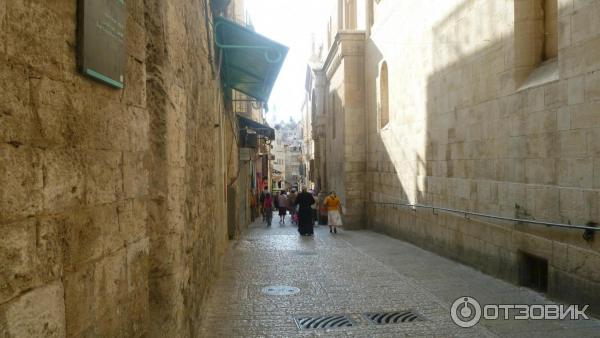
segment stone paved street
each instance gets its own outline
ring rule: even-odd
[[[532,291],[514,286],[401,241],[369,231],[344,231],[332,236],[326,227],[317,227],[315,237],[300,237],[291,224],[281,228],[275,221],[273,228],[267,228],[258,223],[253,224],[248,232],[231,247],[225,259],[223,272],[213,287],[203,315],[202,334],[206,337],[297,337],[318,336],[333,337],[348,336],[371,337],[426,336],[471,336],[475,337],[514,336],[533,337],[600,336],[600,322],[596,320],[582,321],[484,321],[470,329],[461,329],[451,321],[449,309],[453,301],[460,296],[471,295],[483,303],[550,303],[547,299]],[[346,328],[299,330],[293,318],[298,316],[347,314],[355,321],[355,326]],[[361,314],[367,312],[392,311],[413,309],[427,320],[417,322],[383,325],[370,324]],[[286,285],[300,288],[299,294],[278,296],[262,294],[261,289],[273,285]]]

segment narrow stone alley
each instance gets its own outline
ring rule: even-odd
[[[249,231],[231,247],[225,258],[223,272],[214,284],[204,311],[201,332],[203,337],[298,337],[315,336],[338,337],[344,336],[375,337],[420,336],[467,336],[488,337],[501,336],[524,337],[597,337],[600,333],[600,321],[594,319],[576,321],[562,320],[515,321],[511,320],[482,321],[468,330],[453,324],[450,314],[451,303],[461,296],[472,296],[482,304],[549,304],[553,302],[531,290],[517,287],[399,240],[369,231],[344,231],[334,236],[323,226],[315,228],[315,237],[300,237],[292,225],[265,227],[259,220],[250,226]],[[367,313],[406,311],[410,310],[420,317],[415,321],[395,324],[377,325],[363,315]],[[353,326],[321,327],[314,321],[319,328],[300,329],[295,320],[308,317],[348,315],[348,320],[337,323]],[[282,296],[265,294],[270,290],[279,291],[274,286],[285,286]]]
[[[348,336],[369,337],[600,337],[600,0],[0,0],[0,338],[189,338]],[[272,228],[254,220],[267,210],[275,215]],[[324,226],[311,227],[312,220],[342,228],[334,235]],[[279,226],[277,216],[286,214],[289,222]],[[301,224],[301,237],[290,217]]]

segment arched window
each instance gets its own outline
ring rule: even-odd
[[[380,128],[385,127],[389,122],[389,98],[388,75],[388,70],[387,63],[384,61],[381,66],[379,80],[379,97],[378,108],[380,120]]]
[[[543,42],[544,44],[544,48],[542,52],[542,61],[550,60],[558,56],[558,34],[557,30],[558,20],[558,5],[557,0],[542,0],[541,8],[543,8],[544,30],[544,38]]]

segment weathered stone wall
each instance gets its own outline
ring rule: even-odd
[[[569,301],[593,304],[595,312],[600,312],[599,241],[586,242],[579,231],[538,226],[475,221],[459,216],[382,206],[380,202],[420,203],[499,215],[578,224],[600,220],[600,155],[598,148],[600,137],[600,71],[600,1],[559,0],[558,59],[554,65],[558,78],[544,75],[537,79],[541,85],[523,88],[526,79],[536,67],[533,25],[526,27],[520,25],[529,15],[533,0],[500,1],[460,0],[439,2],[407,1],[382,1],[377,5],[375,23],[366,47],[366,75],[369,157],[367,172],[370,202],[368,216],[371,227],[414,242],[513,281],[517,281],[520,251],[547,259],[549,266],[549,293]],[[380,130],[377,123],[377,78],[382,60],[388,63],[390,84],[390,125]]]
[[[328,81],[328,88],[322,88],[326,92],[316,94],[324,96],[326,104],[325,151],[326,168],[324,171],[327,178],[324,186],[325,190],[335,190],[347,211],[344,217],[345,226],[350,229],[364,228],[365,188],[365,182],[364,178],[366,155],[366,136],[364,106],[364,32],[339,32],[336,38],[337,42],[331,51],[323,69]]]
[[[218,259],[226,245],[227,236],[224,213],[223,189],[219,135],[220,136],[222,104],[220,85],[210,57],[215,55],[211,41],[207,41],[211,29],[204,16],[205,1],[171,1],[145,0],[145,14],[149,63],[147,62],[151,145],[150,196],[148,228],[150,232],[150,307],[152,333],[157,336],[193,336],[196,331],[200,313],[199,308],[218,263]]]
[[[50,336],[194,336],[203,298],[227,243],[225,217],[224,132],[214,125],[225,125],[220,90],[213,66],[212,37],[204,16],[205,1],[127,0],[127,60],[124,90],[116,90],[83,77],[76,70],[76,1],[15,0],[0,2],[0,222],[0,336],[17,337]]]
[[[239,173],[241,172],[242,166],[239,160],[239,144],[238,142],[239,134],[236,128],[235,119],[232,115],[232,119],[223,120],[222,132],[226,135],[225,140],[224,156],[225,158],[227,176],[223,178],[227,191],[227,216],[228,238],[233,239],[239,236],[241,230],[241,226],[239,218],[240,213],[237,211],[241,208],[238,184]]]
[[[327,121],[328,115],[327,116],[328,109],[326,105],[327,101],[327,80],[326,75],[319,66],[312,69],[314,76],[311,92],[315,93],[312,99],[315,110],[313,113],[314,119],[312,122],[312,137],[314,141],[314,156],[315,160],[314,171],[315,188],[319,191],[326,189],[326,172],[325,168],[326,162],[326,132],[328,125]]]
[[[345,76],[344,80],[343,119],[341,127],[344,145],[343,150],[345,159],[343,167],[344,179],[344,206],[346,211],[344,215],[345,228],[358,229],[364,228],[365,216],[365,181],[364,176],[366,164],[366,141],[364,89],[364,41],[365,37],[363,32],[351,33],[345,33],[341,34],[342,42],[343,64]],[[356,15],[348,14],[351,18]]]

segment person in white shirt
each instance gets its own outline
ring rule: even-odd
[[[278,198],[278,206],[280,219],[279,223],[281,224],[285,224],[285,217],[287,210],[287,198],[284,191],[281,191],[280,195],[276,198]]]

